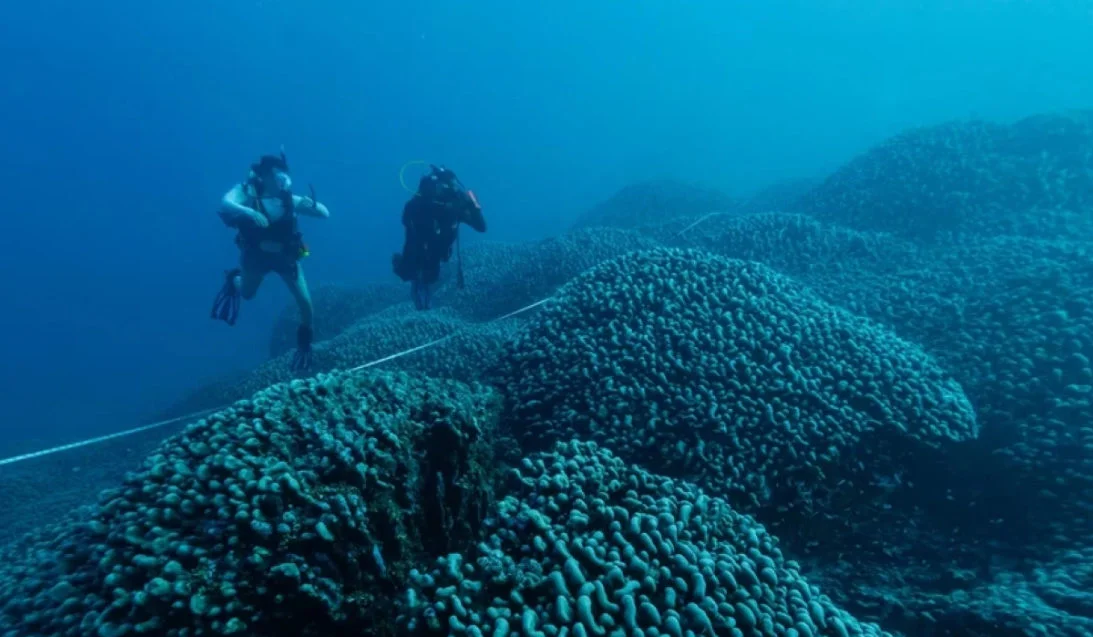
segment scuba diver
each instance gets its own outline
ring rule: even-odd
[[[403,251],[392,256],[393,271],[401,280],[411,282],[411,296],[418,311],[430,309],[432,289],[439,277],[440,264],[450,259],[453,245],[458,239],[459,224],[463,222],[479,232],[486,232],[486,223],[480,206],[472,191],[466,189],[450,169],[430,165],[431,172],[422,177],[416,193],[404,206],[402,221],[405,228],[405,239]],[[463,287],[461,256],[457,282],[459,287]]]
[[[300,319],[297,335],[297,347],[292,364],[293,371],[305,371],[311,364],[311,352],[313,308],[305,277],[298,261],[309,254],[297,226],[297,215],[328,218],[330,214],[326,206],[316,200],[313,187],[310,198],[296,195],[291,192],[292,182],[283,150],[280,155],[265,155],[252,165],[247,181],[236,185],[223,196],[218,214],[226,225],[238,230],[235,241],[241,251],[240,267],[226,272],[226,280],[213,305],[211,317],[234,325],[238,315],[241,300],[253,298],[266,274],[276,272],[285,282],[299,307]]]

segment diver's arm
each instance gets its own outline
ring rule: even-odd
[[[260,213],[245,205],[246,197],[241,184],[237,184],[222,197],[221,204],[218,214],[227,226],[236,227],[241,223],[251,222],[257,223],[256,219]]]
[[[295,208],[298,213],[307,216],[322,218],[329,218],[330,213],[327,207],[323,204],[314,200],[310,197],[306,197],[298,195],[293,195]]]
[[[478,232],[482,233],[486,232],[486,223],[481,208],[476,205],[467,204],[463,210],[460,220],[471,227]]]

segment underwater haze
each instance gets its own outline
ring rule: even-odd
[[[524,241],[555,234],[624,186],[646,179],[674,178],[744,195],[785,179],[818,178],[880,140],[911,127],[971,116],[1005,120],[1093,103],[1091,19],[1087,3],[950,1],[904,2],[777,1],[758,3],[694,2],[370,2],[44,0],[9,4],[0,25],[0,125],[4,131],[0,168],[7,216],[0,243],[4,285],[1,450],[12,452],[139,424],[191,388],[266,360],[273,320],[292,301],[279,280],[269,277],[233,329],[208,317],[223,272],[237,263],[233,234],[215,215],[219,199],[257,157],[284,145],[299,186],[313,183],[332,218],[301,221],[313,254],[304,265],[312,284],[393,281],[389,255],[401,248],[402,164],[418,158],[450,166],[478,193],[490,222],[489,240]]]
[[[0,25],[4,224],[0,460],[0,636],[158,636],[609,637],[1090,637],[1093,633],[1093,18],[1088,2],[583,2],[520,3],[45,2],[9,7]],[[271,274],[249,300],[258,268]],[[302,263],[312,303],[298,292]]]

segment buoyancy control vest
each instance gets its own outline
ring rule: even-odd
[[[280,244],[281,248],[280,252],[286,256],[298,259],[308,255],[308,250],[299,230],[294,198],[291,192],[282,192],[279,198],[283,209],[282,215],[275,220],[269,215],[263,202],[261,183],[257,178],[253,178],[242,184],[246,195],[245,205],[265,216],[269,223],[267,227],[259,227],[248,224],[240,228],[235,241],[244,250],[262,250],[261,245],[268,242]]]

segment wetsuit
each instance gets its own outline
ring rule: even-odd
[[[274,271],[285,281],[298,305],[301,321],[297,335],[297,350],[291,363],[294,370],[304,370],[310,365],[311,353],[313,307],[304,274],[298,260],[307,252],[297,225],[297,214],[322,217],[329,217],[329,211],[311,198],[304,198],[293,195],[286,189],[275,195],[259,196],[260,182],[252,176],[250,180],[232,189],[225,197],[225,202],[219,213],[225,224],[238,230],[236,242],[241,251],[240,267],[227,272],[225,283],[213,304],[212,317],[234,325],[237,317],[241,300],[253,298],[266,275]],[[261,227],[251,219],[257,213],[267,222]]]
[[[250,224],[239,224],[236,242],[241,249],[242,293],[244,298],[252,298],[265,275],[271,272],[279,274],[291,288],[295,286],[300,275],[299,260],[303,245],[302,236],[298,229],[298,220],[292,195],[288,193],[280,197],[254,198],[253,186],[245,185],[247,197],[245,205],[264,215],[268,221],[268,226],[263,228]],[[305,322],[310,322],[309,316]],[[304,312],[309,313],[309,308]]]
[[[486,223],[480,208],[463,192],[448,190],[440,192],[438,197],[415,196],[405,204],[402,216],[402,222],[405,228],[405,240],[402,254],[395,256],[394,265],[395,273],[403,280],[413,283],[412,295],[420,310],[428,306],[429,287],[438,281],[440,264],[450,259],[460,223],[465,223],[479,232],[486,232]]]

